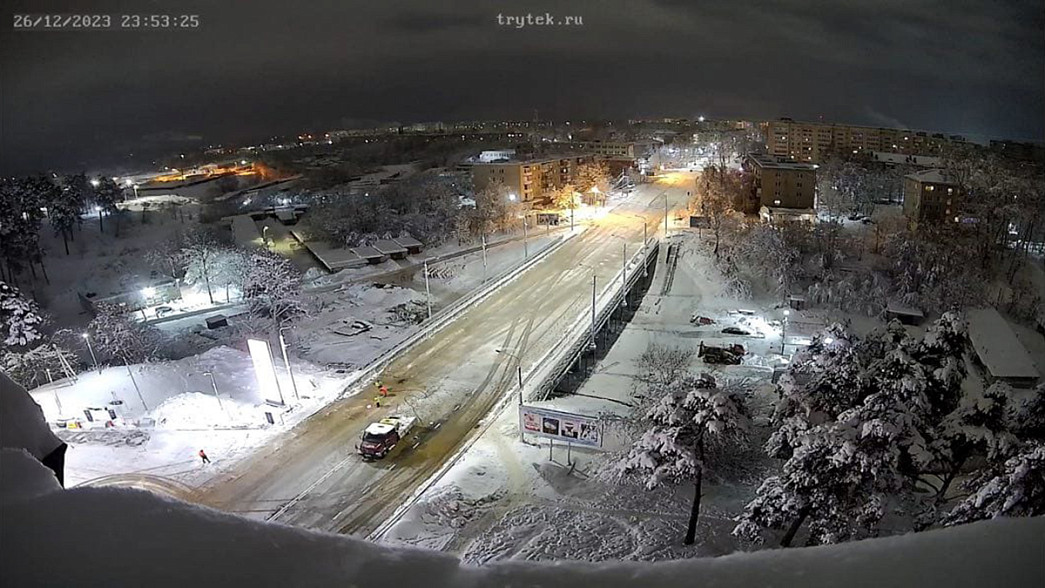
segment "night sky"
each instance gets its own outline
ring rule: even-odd
[[[1042,0],[887,0],[856,2],[841,0],[561,0],[557,2],[356,0],[280,2],[267,1],[5,2],[0,50],[2,57],[2,172],[19,173],[48,168],[89,170],[131,152],[158,152],[295,132],[350,127],[365,121],[445,121],[499,118],[532,119],[536,108],[542,118],[689,116],[818,119],[959,133],[981,140],[990,137],[1041,140],[1045,129],[1045,18]],[[64,13],[200,15],[197,31],[13,32],[13,13]],[[584,26],[523,27],[498,26],[497,15],[581,16]]]

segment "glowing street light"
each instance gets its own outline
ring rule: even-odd
[[[96,188],[100,186],[100,182],[97,178],[93,178],[89,181],[91,185]]]
[[[156,291],[154,287],[146,287],[141,290],[141,292],[144,298],[148,299],[152,299],[156,295]]]

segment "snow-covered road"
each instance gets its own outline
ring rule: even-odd
[[[220,509],[315,528],[350,533],[365,533],[380,524],[464,443],[499,400],[513,389],[517,355],[526,371],[560,341],[564,330],[590,308],[590,274],[594,268],[601,288],[618,286],[622,239],[633,253],[642,243],[642,223],[635,214],[647,217],[651,231],[663,218],[663,194],[667,192],[673,207],[685,204],[685,184],[643,186],[613,212],[529,270],[393,361],[381,376],[393,396],[376,409],[370,394],[359,394],[331,404],[311,418],[265,445],[229,472],[198,491],[197,501]],[[396,412],[420,416],[430,426],[419,428],[385,461],[363,462],[354,452],[360,434],[366,423]],[[498,348],[509,349],[513,355],[495,353]]]

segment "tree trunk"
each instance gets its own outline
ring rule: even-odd
[[[205,258],[203,262],[203,271],[205,282],[207,289],[210,303],[213,305],[214,301],[209,278],[209,272]]]
[[[946,493],[957,474],[966,461],[967,457],[963,455],[962,457],[955,462],[952,468],[937,494],[934,504],[938,505],[944,502]]]
[[[68,244],[67,232],[64,230],[61,231],[63,238],[63,242],[65,251],[68,257],[69,253],[70,255]]]
[[[787,532],[781,541],[781,547],[790,547],[792,541],[800,528],[808,516],[809,512],[809,507],[801,509],[796,519],[792,523]]]
[[[701,503],[702,479],[702,467],[698,467],[697,474],[695,482],[694,495],[687,529],[687,533],[684,542],[685,545],[692,545],[695,541],[696,527],[699,515]]]

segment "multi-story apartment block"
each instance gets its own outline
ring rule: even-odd
[[[913,229],[923,223],[940,224],[946,222],[959,222],[963,219],[960,212],[961,196],[960,186],[941,169],[931,169],[909,174],[904,177],[904,198],[903,207],[904,213]]]
[[[963,137],[956,135],[946,136],[940,133],[929,133],[925,131],[816,122],[800,122],[785,118],[763,123],[762,128],[768,153],[810,163],[818,163],[830,156],[869,156],[875,151],[898,153],[906,155],[928,155],[937,154],[947,145],[966,142]]]
[[[815,200],[816,169],[813,164],[762,154],[751,154],[747,156],[745,168],[753,175],[753,187],[760,206],[772,209],[795,209],[810,210],[814,208]]]
[[[594,162],[594,156],[590,154],[579,154],[565,156],[547,157],[529,160],[514,160],[484,163],[473,163],[470,167],[475,191],[482,190],[492,183],[502,183],[523,202],[530,203],[548,198],[557,189],[576,180],[578,169],[582,164]]]

